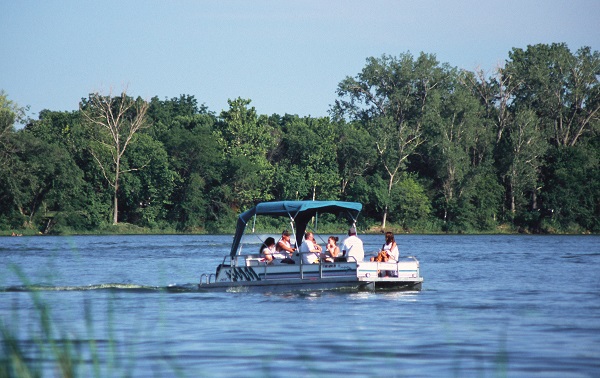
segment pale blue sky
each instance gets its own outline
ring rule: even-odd
[[[227,100],[239,97],[250,99],[259,114],[288,113],[303,116],[326,116],[331,104],[335,101],[337,84],[347,76],[355,76],[364,66],[366,58],[372,56],[429,53],[435,54],[440,62],[471,70],[479,67],[488,71],[507,60],[510,49],[540,43],[565,42],[573,52],[584,45],[600,51],[600,0],[514,0],[494,1],[476,0],[316,1],[227,1],[84,0],[30,1],[0,0],[0,88],[21,106],[31,105],[30,115],[34,117],[43,109],[60,111],[77,109],[79,100],[90,92],[119,93],[125,86],[132,96],[170,98],[189,93],[217,114],[228,107]]]

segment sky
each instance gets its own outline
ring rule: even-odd
[[[415,56],[423,52],[436,55],[438,61],[463,69],[490,72],[507,61],[510,50],[540,43],[566,43],[573,53],[584,45],[600,51],[600,0],[482,0],[305,0],[170,0],[95,0],[0,0],[0,87],[18,106],[30,106],[28,115],[37,120],[40,110],[67,111],[77,110],[80,99],[91,93],[118,94],[125,90],[133,97],[168,99],[190,94],[216,114],[229,108],[227,101],[239,97],[251,100],[258,114],[293,114],[316,117],[326,116],[336,97],[336,86],[347,76],[356,76],[365,65],[367,58],[410,53]]]

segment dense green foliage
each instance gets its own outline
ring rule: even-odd
[[[44,233],[110,231],[116,222],[159,232],[231,232],[234,215],[260,201],[291,199],[337,199],[363,202],[362,229],[383,227],[412,232],[600,232],[600,54],[586,47],[572,53],[564,43],[512,49],[505,65],[488,77],[482,72],[463,71],[439,62],[430,54],[371,57],[361,72],[341,80],[330,116],[321,118],[259,114],[248,99],[229,99],[229,108],[216,115],[189,95],[163,100],[156,97],[147,102],[123,94],[115,97],[92,94],[82,100],[78,112],[41,111],[38,119],[23,120],[24,111],[0,92],[0,230],[27,230]],[[15,130],[13,125],[20,120],[26,127]],[[123,114],[116,122],[105,115]]]

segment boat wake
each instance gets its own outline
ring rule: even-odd
[[[174,284],[166,286],[153,286],[124,283],[102,283],[104,284],[99,284],[79,286],[57,286],[36,284],[28,285],[20,285],[16,286],[0,287],[0,292],[26,292],[49,291],[102,291],[125,292],[191,292],[198,291],[197,284],[184,284],[182,285]]]

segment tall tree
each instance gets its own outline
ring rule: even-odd
[[[17,134],[14,127],[15,123],[24,119],[25,113],[25,108],[22,108],[12,101],[4,91],[0,89],[0,227],[22,226],[22,217],[18,212],[15,206],[15,174],[19,173],[15,166],[18,160],[16,156],[18,149],[18,143],[16,142]]]
[[[145,167],[134,173],[122,176],[120,197],[121,219],[130,223],[141,224],[145,226],[154,226],[165,219],[166,212],[165,205],[168,204],[174,187],[174,172],[169,169],[168,156],[163,144],[153,139],[148,134],[140,133],[134,135],[134,141],[123,157],[123,167]]]
[[[90,152],[100,168],[107,182],[113,189],[113,224],[118,224],[118,197],[120,176],[125,173],[139,169],[143,167],[131,167],[127,169],[122,169],[121,162],[124,154],[136,133],[146,125],[145,117],[149,104],[140,98],[134,99],[127,96],[125,89],[119,97],[110,95],[104,96],[98,93],[91,93],[87,99],[81,99],[80,108],[84,121],[90,129],[92,141],[90,145]]]
[[[57,221],[56,227],[59,229],[64,226],[74,230],[91,230],[106,222],[112,215],[112,196],[101,171],[97,164],[89,152],[90,148],[89,132],[83,124],[80,110],[70,112],[42,110],[39,115],[39,119],[29,121],[24,129],[39,139],[46,142],[60,147],[63,154],[70,155],[83,174],[83,179],[80,184],[70,192],[61,191],[62,195],[69,197],[68,207],[62,207],[61,212],[53,219]]]
[[[502,71],[503,77],[508,79],[509,86],[514,86],[514,104],[520,107],[534,109],[546,128],[551,131],[553,143],[557,146],[575,146],[582,136],[600,128],[600,53],[596,51],[592,52],[589,47],[582,47],[574,55],[564,43],[554,43],[550,45],[545,44],[531,45],[525,49],[513,48],[505,67]]]
[[[550,164],[543,168],[545,191],[541,193],[543,207],[541,211],[544,216],[550,218],[548,223],[559,230],[578,233],[585,232],[600,232],[600,139],[597,135],[591,143],[575,147],[561,147],[549,151],[548,158]]]
[[[73,155],[81,155],[87,147],[86,141],[87,137],[81,124],[81,115],[79,111],[65,112],[67,111],[52,111],[44,109],[39,114],[39,119],[29,121],[25,128],[38,138],[50,143],[61,145]]]
[[[335,115],[364,122],[374,139],[381,163],[388,177],[387,200],[388,203],[393,187],[398,181],[399,174],[404,172],[406,161],[424,141],[423,129],[430,100],[446,76],[448,67],[440,67],[434,55],[422,53],[415,59],[408,52],[397,57],[384,55],[380,58],[369,57],[362,71],[355,78],[347,77],[338,86],[337,93],[339,98],[335,103],[333,111]],[[383,213],[382,227],[385,227],[389,207],[386,202]]]
[[[17,209],[23,220],[22,227],[33,228],[40,209],[45,208],[56,211],[65,209],[73,198],[73,193],[77,187],[82,185],[82,172],[75,164],[70,155],[57,145],[48,143],[36,137],[25,129],[16,133],[11,140],[11,173],[5,183],[10,192],[9,198],[2,198]]]
[[[416,175],[407,175],[403,177],[395,187],[392,193],[390,220],[399,222],[404,229],[409,229],[412,227],[421,225],[426,222],[431,211],[431,201],[427,196],[423,186],[417,180]]]
[[[10,155],[10,151],[8,141],[15,130],[13,125],[18,122],[22,124],[25,120],[25,116],[27,108],[21,107],[13,101],[9,100],[8,96],[4,90],[0,90],[0,165],[6,162]]]
[[[232,191],[233,196],[229,199],[235,209],[248,207],[258,201],[272,199],[271,188],[273,180],[274,169],[267,159],[267,154],[274,140],[272,130],[267,117],[263,116],[258,117],[255,107],[249,107],[251,100],[238,98],[234,100],[228,100],[229,106],[228,110],[221,112],[221,121],[215,125],[217,135],[227,162],[227,179],[225,183]]]
[[[360,126],[360,123],[356,122],[348,123],[344,122],[340,122],[338,127],[337,144],[337,152],[338,168],[341,179],[340,193],[346,196],[348,187],[352,185],[355,181],[373,169],[377,161],[377,152],[375,148],[375,143],[372,137],[365,128]]]
[[[214,131],[214,126],[218,118],[203,105],[199,107],[194,96],[183,96],[159,101],[156,97],[152,98],[148,114],[153,126],[148,133],[163,143],[169,157],[170,169],[175,172],[174,180],[175,184],[170,202],[166,207],[168,211],[167,219],[179,229],[188,231],[206,228],[208,219],[212,220],[223,214],[223,209],[211,205],[223,203],[219,198],[214,198],[212,191],[213,187],[218,187],[221,180],[221,173],[224,163],[224,154],[219,144],[217,135]]]
[[[473,174],[475,169],[484,159],[489,148],[491,131],[481,121],[482,110],[478,98],[474,96],[470,89],[465,86],[464,72],[450,71],[446,79],[444,88],[437,97],[433,109],[429,112],[427,127],[430,165],[436,169],[436,179],[440,181],[440,186],[443,197],[443,219],[445,223],[449,221],[449,212],[459,210],[458,205]]]
[[[486,73],[482,70],[478,70],[474,72],[463,71],[460,77],[466,87],[470,88],[473,93],[480,101],[485,110],[485,114],[481,121],[485,122],[491,120],[495,126],[496,134],[496,144],[500,143],[507,125],[511,117],[511,112],[510,105],[513,99],[513,92],[518,81],[514,80],[502,76],[502,67],[497,67],[492,75],[489,79],[485,77]],[[512,86],[508,86],[510,81]]]
[[[276,180],[280,197],[294,199],[333,199],[339,197],[339,185],[340,181],[336,159],[336,134],[335,125],[327,118],[318,118],[291,116],[287,116],[284,121],[281,148],[281,160],[277,165]]]
[[[510,204],[510,212],[514,218],[518,207],[523,205],[525,200],[525,193],[531,193],[532,196],[537,196],[538,190],[540,171],[548,145],[538,119],[534,112],[530,110],[521,110],[516,113],[513,120],[507,124],[507,144],[510,152],[505,155],[505,159],[509,161],[506,177]],[[537,202],[532,198],[533,211]]]

